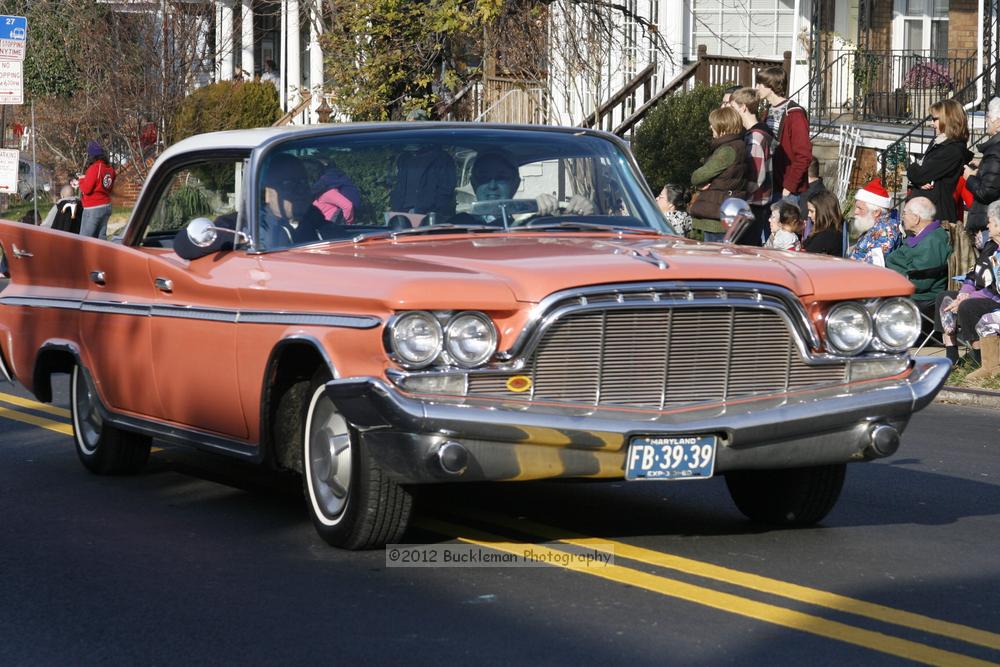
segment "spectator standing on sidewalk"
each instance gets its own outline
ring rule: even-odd
[[[812,147],[809,135],[809,123],[806,111],[798,104],[787,98],[787,76],[782,66],[769,66],[757,72],[757,90],[759,97],[770,105],[765,122],[778,143],[773,158],[774,188],[776,197],[802,193],[807,189],[807,174],[812,155]]]
[[[116,176],[114,169],[108,164],[104,149],[97,141],[90,141],[87,146],[88,162],[84,175],[80,179],[80,185],[83,207],[80,231],[80,235],[102,239],[106,238],[107,223],[111,213],[111,205],[110,196]]]
[[[768,236],[768,225],[773,189],[772,154],[775,140],[766,124],[758,120],[759,106],[759,97],[753,88],[740,88],[732,94],[730,105],[739,115],[744,128],[748,154],[748,193],[747,202],[754,214],[754,223],[741,237],[740,242],[746,245],[760,246]]]
[[[712,110],[709,114],[709,122],[713,135],[711,146],[713,151],[704,164],[692,173],[692,184],[697,190],[697,196],[689,207],[693,229],[701,230],[705,241],[722,242],[727,226],[721,221],[720,208],[723,201],[733,197],[743,199],[746,195],[747,151],[743,136],[743,125],[737,112],[729,107]]]
[[[967,148],[968,136],[967,116],[961,104],[952,98],[935,103],[930,107],[932,127],[937,135],[922,157],[907,167],[907,175],[912,188],[911,197],[924,196],[931,200],[937,211],[938,219],[949,232],[953,253],[949,266],[951,275],[958,275],[965,272],[974,260],[974,245],[970,235],[965,232],[963,223],[958,217],[955,206],[954,193],[965,164],[974,156]]]
[[[732,97],[735,92],[741,88],[740,86],[734,86],[730,86],[724,89],[723,94],[722,100],[720,106],[722,108],[730,105]]]
[[[800,210],[804,220],[808,215],[807,210],[807,203],[809,198],[819,192],[828,190],[819,174],[820,166],[818,159],[814,157],[810,161],[807,173],[807,188],[803,194],[799,197],[800,205]]]
[[[966,180],[965,189],[973,195],[973,201],[966,217],[965,228],[968,234],[987,236],[981,233],[988,228],[987,206],[1000,198],[1000,98],[990,99],[986,116],[989,138],[977,145],[982,157],[978,166],[966,166],[964,174]],[[981,247],[981,242],[975,247]]]

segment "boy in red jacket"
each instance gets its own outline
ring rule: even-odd
[[[782,66],[769,66],[758,71],[756,88],[759,96],[770,105],[765,122],[778,143],[773,159],[773,168],[775,197],[780,192],[782,197],[803,192],[808,188],[807,173],[812,156],[812,148],[809,133],[809,122],[806,112],[801,106],[785,97],[787,93],[787,76]]]
[[[85,172],[79,181],[83,208],[80,231],[80,235],[105,239],[107,223],[111,213],[110,195],[116,175],[114,169],[108,164],[103,147],[97,141],[89,141],[87,146],[88,162]]]

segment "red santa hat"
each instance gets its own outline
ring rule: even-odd
[[[892,202],[887,191],[883,185],[880,178],[875,178],[862,188],[858,190],[855,196],[857,200],[885,209],[891,208]]]

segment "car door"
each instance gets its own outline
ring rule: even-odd
[[[0,239],[8,259],[11,281],[1,295],[0,327],[6,328],[14,352],[13,363],[20,378],[29,382],[35,355],[46,343],[78,349],[82,362],[93,376],[104,405],[116,411],[156,416],[160,408],[153,389],[149,315],[153,293],[148,277],[147,259],[142,253],[109,242],[60,231],[15,223],[0,223]]]
[[[171,249],[173,238],[194,217],[216,218],[239,212],[244,164],[242,158],[203,159],[180,167],[166,175],[167,183],[149,213],[139,248],[149,259],[149,281],[155,292],[151,321],[152,331],[152,360],[157,390],[165,418],[178,424],[234,438],[247,438],[247,425],[240,399],[236,345],[236,332],[239,303],[238,287],[246,276],[248,259],[244,250],[221,252],[191,261],[181,260]]]
[[[85,349],[85,362],[92,375],[107,406],[115,411],[156,418],[161,416],[162,411],[155,390],[151,352],[151,324],[149,316],[155,292],[148,278],[148,258],[142,253],[117,243],[75,235],[79,240],[88,290],[80,311],[80,340]]]

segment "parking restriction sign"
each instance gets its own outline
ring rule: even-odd
[[[0,149],[0,194],[11,193],[16,193],[17,189],[19,158],[19,151],[10,149]]]
[[[23,67],[21,61],[11,60],[0,60],[0,104],[7,105],[19,105],[23,103]]]

